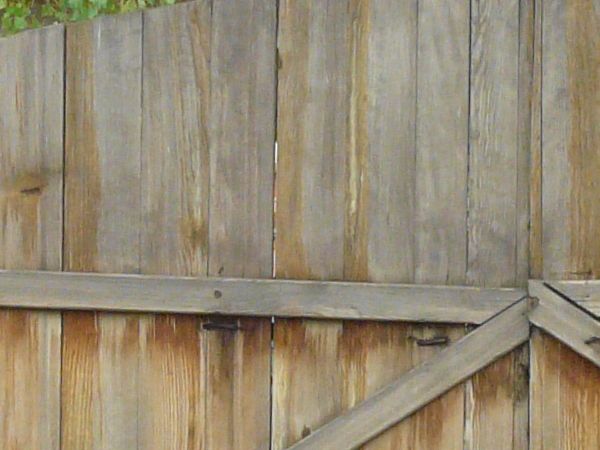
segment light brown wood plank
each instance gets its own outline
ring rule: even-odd
[[[466,394],[466,425],[465,450],[470,450],[487,448],[502,449],[528,449],[529,395],[529,375],[528,371],[529,363],[529,352],[527,346],[521,346],[476,374],[467,385]]]
[[[275,0],[240,2],[227,0],[212,3],[211,62],[210,192],[209,255],[209,275],[266,278],[272,277],[273,241],[273,203],[276,91],[276,48],[277,4]],[[237,330],[206,330],[207,398],[206,449],[268,449],[270,445],[270,407],[271,319],[239,319],[232,317],[219,320],[229,326],[239,326]]]
[[[142,15],[136,14],[106,17],[97,20],[67,26],[66,104],[65,231],[64,254],[66,271],[139,272],[140,256],[141,194],[140,172],[142,59]],[[63,450],[136,448],[138,444],[139,335],[140,323],[138,316],[111,314],[69,314],[64,317],[62,404],[62,446]]]
[[[532,393],[532,450],[555,449],[559,450],[576,448],[587,449],[597,448],[600,444],[600,369],[574,352],[546,333],[538,331],[531,342],[535,357],[532,375],[532,386],[536,386]]]
[[[64,29],[61,25],[43,29],[24,32],[12,37],[0,39],[0,102],[2,109],[0,126],[0,267],[7,269],[34,269],[61,270],[62,215],[62,138]],[[7,450],[28,449],[41,449],[58,450],[60,435],[60,355],[61,321],[59,313],[0,310],[0,447]]]
[[[596,278],[600,270],[600,244],[597,238],[597,229],[600,217],[597,199],[599,191],[594,182],[600,162],[597,150],[600,134],[596,125],[600,112],[597,89],[600,61],[599,42],[596,30],[600,22],[597,3],[590,0],[544,1],[543,77],[544,81],[543,104],[543,142],[544,266],[544,277],[556,279],[579,279]]]
[[[313,448],[353,449],[366,442],[399,421],[416,411],[429,402],[492,362],[528,340],[529,336],[529,323],[527,316],[529,306],[527,300],[522,300],[486,323],[476,330],[425,363],[405,374],[344,414],[339,416],[291,448],[295,450]]]
[[[517,173],[521,172],[518,155],[518,117],[519,1],[473,0],[471,7],[471,81],[469,193],[468,240],[468,282],[479,285],[512,286],[519,281],[524,283],[527,279],[517,280],[517,223],[517,207],[521,193],[517,191]]]
[[[141,273],[206,277],[208,264],[209,155],[208,140],[210,105],[210,51],[211,7],[208,1],[196,1],[170,7],[150,10],[144,13],[143,50],[142,200]],[[197,316],[165,315],[144,315],[140,319],[138,422],[139,444],[142,449],[206,448],[206,340],[201,328],[203,320]],[[160,303],[167,304],[173,303],[173,293]]]
[[[422,283],[464,284],[466,280],[467,244],[467,186],[469,99],[469,32],[470,10],[468,1],[460,0],[440,2],[433,0],[421,0],[419,4],[418,25],[419,29],[417,71],[418,75],[416,176],[415,281]]]

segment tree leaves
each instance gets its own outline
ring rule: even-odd
[[[150,7],[175,4],[178,0],[28,0],[0,0],[0,35],[9,35],[30,28],[34,28],[55,23],[88,20],[101,15],[129,12]]]

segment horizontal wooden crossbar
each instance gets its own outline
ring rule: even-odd
[[[347,450],[354,449],[367,442],[388,428],[399,422],[464,380],[529,339],[528,301],[524,299],[515,304],[428,361],[405,374],[395,381],[359,405],[333,420],[290,448],[290,450],[327,449]]]
[[[539,304],[530,312],[530,319],[533,324],[550,334],[581,355],[600,367],[600,322],[592,316],[549,288],[542,281],[529,281],[529,293]]]
[[[488,289],[469,287],[428,286],[333,282],[206,278],[208,279],[153,276],[88,274],[76,273],[32,272],[0,271],[0,307],[82,310],[182,313],[249,316],[298,317],[329,319],[361,319],[366,320],[471,323],[479,324],[526,295],[525,291],[517,289]]]

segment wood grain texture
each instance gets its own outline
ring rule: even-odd
[[[277,2],[273,0],[261,0],[241,3],[234,0],[212,2],[210,168],[209,275],[266,278],[272,277],[273,241],[273,186],[274,182]],[[270,409],[271,321],[267,319],[226,319],[225,323],[239,327],[238,331],[224,330],[206,331],[207,398],[206,449],[268,449],[270,445]]]
[[[143,219],[141,225],[140,269],[143,273],[206,277],[208,264],[209,156],[211,6],[209,1],[196,1],[172,7],[149,10],[143,16],[143,50],[141,191]],[[208,415],[206,405],[206,351],[207,339],[202,330],[203,319],[197,316],[165,315],[143,315],[139,321],[139,342],[138,419],[139,449],[206,448],[206,424]],[[172,302],[173,294],[165,302]]]
[[[419,2],[418,26],[419,32],[417,70],[418,75],[416,176],[415,281],[421,283],[464,284],[466,280],[467,244],[467,175],[468,153],[469,89],[469,29],[470,13],[469,2],[461,0],[440,2],[428,0]]]
[[[240,3],[233,0],[225,0],[212,3],[211,69],[210,179],[212,188],[210,192],[210,216],[209,237],[210,241],[209,274],[245,277],[272,277],[272,271],[274,151],[275,147],[276,67],[276,0],[262,0]]]
[[[529,150],[527,146],[531,132],[524,122],[529,123],[529,99],[531,86],[532,42],[534,19],[533,4],[529,1],[474,0],[471,4],[470,139],[468,203],[468,264],[467,283],[482,286],[524,286],[528,277],[528,252]],[[494,447],[512,449],[527,449],[527,398],[522,393],[527,391],[527,377],[523,376],[527,362],[522,353],[517,351],[489,367],[467,382],[467,410],[465,426],[465,447],[471,449]],[[490,443],[491,436],[499,437],[496,442]]]
[[[543,274],[543,254],[544,250],[543,243],[542,179],[542,77],[542,0],[533,0],[533,31],[532,35],[533,54],[530,107],[531,116],[530,141],[530,159],[529,163],[530,173],[529,185],[530,199],[529,211],[530,215],[529,258],[529,278],[541,278]]]
[[[208,263],[209,153],[208,135],[210,119],[210,55],[211,7],[209,1],[194,1],[184,5],[150,10],[144,14],[143,64],[142,202],[143,216],[141,238],[141,272],[171,275],[206,275]]]
[[[7,269],[34,269],[61,270],[62,214],[62,146],[64,29],[61,25],[25,32],[13,37],[0,39],[0,103],[2,107],[0,124],[0,267]],[[25,448],[58,450],[60,435],[60,354],[61,322],[59,313],[0,310],[0,448],[14,450]]]
[[[193,313],[249,316],[306,317],[329,319],[341,319],[457,323],[481,323],[527,294],[525,290],[505,288],[487,288],[366,283],[216,278],[203,279],[187,277],[179,277],[36,272],[0,271],[0,306],[77,310]]]
[[[517,206],[523,193],[517,190],[517,174],[523,172],[519,165],[518,151],[519,19],[519,2],[515,0],[506,1],[490,0],[473,0],[471,7],[471,76],[470,137],[468,244],[468,267],[467,282],[481,285],[499,285],[512,286],[519,282],[524,283],[527,279],[517,280],[517,225],[523,226],[517,219]]]
[[[532,338],[532,350],[531,399],[532,405],[531,450],[568,449],[592,449],[600,446],[600,369],[568,348],[557,340],[542,331],[536,330]]]
[[[367,1],[333,2],[322,1],[300,2],[283,1],[280,5],[279,46],[278,152],[276,230],[276,276],[285,278],[366,280],[381,282],[413,282],[415,270],[414,222],[416,186],[417,2]],[[428,352],[413,351],[406,341],[407,325],[352,323],[285,320],[275,322],[273,439],[275,448],[282,448],[297,441],[337,413],[348,408],[388,380],[429,356]],[[371,443],[369,448],[395,448],[403,442],[415,448],[427,448],[440,444],[437,433],[425,432],[434,428],[455,431],[453,418],[443,412],[463,407],[461,388],[443,402]],[[448,448],[459,448],[462,441],[462,425],[455,439],[444,441]],[[391,366],[378,368],[366,359],[370,359],[396,361]],[[343,383],[344,369],[339,366],[351,368],[350,383]],[[444,214],[440,209],[432,208],[424,214]]]
[[[465,410],[465,450],[471,450],[488,448],[514,450],[527,450],[529,439],[529,348],[525,345],[513,351],[472,377],[466,388]]]
[[[600,282],[595,280],[584,280],[580,281],[550,281],[545,283],[547,284],[573,301],[600,320]]]
[[[600,335],[600,321],[557,294],[541,283],[536,281],[530,281],[529,286],[530,296],[537,299],[538,305],[530,314],[530,321],[565,344],[578,353],[600,367],[599,341]]]
[[[141,185],[140,163],[141,159],[142,29],[142,13],[114,16],[67,26],[66,64],[65,231],[64,249],[65,269],[73,271],[114,272],[136,273],[140,271]],[[64,314],[62,402],[62,446],[63,450],[137,448],[139,443],[138,415],[140,316],[93,313],[77,314]]]
[[[527,316],[529,305],[527,300],[522,300],[488,321],[475,331],[460,340],[427,362],[401,376],[347,412],[339,416],[292,447],[294,450],[316,448],[354,449],[414,412],[465,379],[529,339],[529,322]]]
[[[318,428],[359,403],[399,376],[432,357],[447,346],[421,347],[416,340],[446,336],[451,344],[463,336],[463,327],[373,323],[363,322],[321,322],[293,320],[276,321],[274,360],[274,423],[273,442],[274,448],[286,448],[312,433]],[[462,448],[462,417],[460,413],[463,402],[462,386],[453,391],[406,421],[366,445],[364,449],[429,448],[435,443],[442,448]],[[457,414],[450,421],[440,412],[440,408],[451,408],[454,412],[459,405]],[[309,390],[307,379],[313,379]]]
[[[600,137],[596,124],[600,111],[596,86],[598,81],[600,60],[599,41],[595,30],[600,22],[597,4],[592,1],[544,1],[543,76],[544,80],[543,103],[543,139],[544,269],[544,277],[558,279],[584,279],[597,277],[600,272],[599,244],[596,238],[600,214],[597,201],[598,191],[594,180],[600,164],[597,148]]]

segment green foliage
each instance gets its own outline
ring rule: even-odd
[[[27,29],[59,22],[66,22],[86,20],[102,15],[129,12],[149,7],[174,4],[177,0],[41,0],[0,0],[0,35],[9,35]]]

